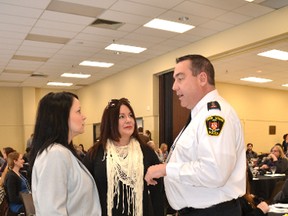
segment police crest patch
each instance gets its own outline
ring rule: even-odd
[[[206,126],[208,135],[213,136],[218,136],[220,134],[225,121],[221,116],[209,116],[206,120]]]

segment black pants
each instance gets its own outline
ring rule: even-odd
[[[178,215],[181,216],[241,216],[241,209],[240,204],[238,200],[232,200],[230,201],[224,202],[208,208],[203,209],[187,208],[182,209],[178,211]]]

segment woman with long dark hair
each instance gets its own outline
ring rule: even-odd
[[[149,166],[160,163],[156,154],[150,147],[141,140],[138,134],[137,125],[134,112],[128,100],[124,98],[118,99],[114,99],[109,102],[103,113],[100,128],[100,136],[99,140],[88,152],[84,159],[84,163],[92,174],[96,182],[99,192],[102,209],[102,216],[164,216],[163,195],[163,180],[159,178],[157,186],[147,186],[144,181],[144,176],[146,171]]]
[[[47,215],[66,215],[73,216],[86,215],[97,216],[101,215],[101,210],[97,188],[92,176],[86,168],[78,158],[75,150],[73,146],[72,139],[79,134],[84,133],[84,123],[86,118],[81,112],[81,107],[77,95],[69,92],[63,92],[55,93],[51,92],[42,98],[39,103],[30,156],[30,161],[32,168],[32,193],[37,216]]]

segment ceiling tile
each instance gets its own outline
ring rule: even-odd
[[[266,14],[270,12],[275,11],[273,9],[263,6],[255,4],[247,4],[243,6],[232,11],[234,12],[248,16],[254,17],[258,17]]]
[[[176,6],[177,5],[182,2],[184,1],[182,0],[165,0],[165,4],[163,4],[163,0],[144,0],[146,1],[140,0],[131,0],[131,1],[140,3],[161,8],[169,9]]]
[[[232,0],[234,1],[228,0],[190,0],[190,1],[199,3],[200,4],[206,5],[210,6],[214,8],[218,8],[223,9],[229,11],[237,8],[249,3],[245,2],[247,1],[241,0]]]
[[[0,14],[4,14],[8,15],[17,16],[21,15],[22,17],[37,18],[41,15],[42,11],[42,10],[31,7],[30,8],[25,6],[25,7],[8,4],[7,4],[0,3]],[[10,2],[10,0],[9,0],[9,4]],[[7,3],[7,1],[5,2]]]
[[[143,4],[136,3],[127,1],[119,0],[121,1],[118,1],[109,9],[122,12],[132,14],[150,17],[156,17],[160,15],[160,14],[164,12],[164,9],[160,8],[154,6],[154,7]]]
[[[231,12],[227,12],[229,13],[226,13],[216,18],[216,20],[223,22],[228,23],[235,25],[237,25],[250,20],[253,17],[249,16],[243,15],[237,13]]]
[[[8,3],[9,1],[9,4],[17,6],[22,6],[28,8],[45,9],[50,2],[52,0],[40,0],[42,1],[36,0],[27,0],[23,1],[15,0],[8,0],[10,1],[4,0],[0,0],[1,3]]]
[[[93,17],[93,18],[99,16],[103,11],[103,9],[102,8],[98,8],[94,6],[91,5],[89,6],[77,3],[74,3],[66,1],[67,2],[63,1],[53,0],[48,6],[46,9],[50,11],[52,11],[70,14],[78,15],[82,16]]]
[[[51,11],[43,11],[45,12],[41,15],[41,19],[44,20],[55,21],[59,22],[59,20],[64,23],[70,23],[82,25],[88,25],[94,21],[95,19],[95,17],[91,18],[91,17],[82,16],[78,15],[63,13],[62,13]]]
[[[225,13],[226,11],[222,9],[220,9],[202,4],[196,3],[197,2],[192,2],[184,1],[184,2],[178,5],[174,8],[174,10],[187,13],[188,14],[197,15],[195,16],[210,18],[215,18]]]
[[[125,13],[111,10],[107,10],[100,16],[99,17],[99,18],[114,21],[127,23],[134,24],[144,25],[146,23],[152,19],[148,17],[147,17],[130,14]]]

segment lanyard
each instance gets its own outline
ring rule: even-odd
[[[170,149],[169,153],[165,161],[167,163],[169,162],[170,158],[171,157],[174,150],[176,146],[177,141],[178,141],[184,131],[191,121],[192,119],[191,120],[191,115],[190,113],[186,124],[181,131],[177,138],[174,142]]]

